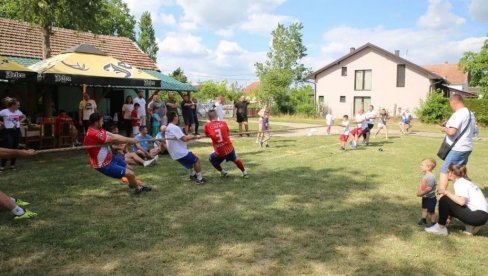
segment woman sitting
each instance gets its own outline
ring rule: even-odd
[[[467,170],[465,165],[453,165],[451,164],[448,169],[448,179],[454,183],[454,194],[446,190],[439,190],[439,194],[443,195],[439,201],[439,216],[438,223],[431,227],[424,230],[433,234],[445,236],[448,235],[448,231],[446,227],[446,223],[449,217],[454,217],[466,224],[466,234],[474,235],[480,230],[481,226],[485,224],[488,220],[488,204],[480,188],[470,181],[467,175]]]

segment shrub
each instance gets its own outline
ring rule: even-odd
[[[430,93],[426,100],[421,102],[420,107],[416,110],[416,114],[422,122],[429,123],[439,123],[444,121],[449,118],[450,112],[449,103],[449,99],[444,97],[442,93],[438,91],[435,91]]]
[[[488,99],[465,99],[465,103],[467,108],[471,110],[473,112],[475,112],[476,117],[477,121],[480,125],[487,126],[488,126]]]

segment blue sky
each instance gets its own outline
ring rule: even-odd
[[[389,51],[400,50],[402,56],[420,65],[446,62],[456,63],[464,51],[478,51],[488,33],[488,0],[344,0],[340,1],[326,0],[143,0],[125,0],[132,12],[138,19],[142,12],[147,10],[151,12],[160,50],[158,54],[158,65],[166,74],[180,66],[194,83],[209,80],[220,80],[237,81],[244,86],[256,79],[253,63],[264,61],[270,42],[270,33],[279,22],[286,24],[300,20],[304,25],[303,40],[308,49],[308,55],[303,61],[307,67],[317,69],[347,53],[350,47],[359,47],[369,41]]]

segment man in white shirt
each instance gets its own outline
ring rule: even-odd
[[[333,116],[330,111],[329,111],[326,116],[325,118],[327,126],[327,135],[330,135],[332,126],[333,124],[334,119]]]
[[[200,135],[192,136],[185,135],[179,126],[177,126],[178,120],[178,116],[175,112],[171,112],[167,115],[169,124],[168,125],[165,132],[166,143],[167,149],[170,155],[173,160],[177,161],[187,169],[189,170],[190,174],[190,179],[195,181],[197,185],[202,185],[206,183],[206,182],[203,178],[201,170],[201,163],[198,157],[191,152],[187,150],[187,142],[193,140],[200,139]]]
[[[374,121],[376,118],[376,113],[373,105],[370,105],[368,112],[365,113],[366,118],[367,128],[366,127],[364,133],[363,131],[364,143],[365,145],[369,145],[369,143],[371,131],[374,127]]]
[[[351,142],[351,148],[356,150],[357,146],[358,138],[361,136],[368,127],[368,125],[366,115],[364,112],[364,109],[360,109],[355,117],[356,122],[358,126],[349,133],[353,136],[353,140]]]
[[[458,140],[445,159],[440,170],[440,181],[439,190],[446,190],[448,185],[448,179],[447,172],[450,164],[459,165],[467,165],[469,157],[473,148],[472,140],[475,128],[475,119],[474,114],[467,109],[464,104],[464,100],[462,96],[458,94],[454,94],[450,99],[450,107],[454,112],[447,122],[441,127],[441,132],[445,133],[446,137],[444,138],[449,145],[452,145],[461,133],[466,129],[465,133]]]
[[[224,106],[225,100],[224,96],[219,96],[216,103],[215,102],[214,110],[216,111],[217,117],[218,118],[217,121],[224,121]]]
[[[95,101],[91,99],[89,93],[85,92],[83,94],[83,99],[84,100],[80,101],[79,108],[79,124],[82,125],[84,134],[86,133],[88,129],[90,124],[89,121],[90,115],[96,112],[97,112],[97,105]]]
[[[146,106],[146,101],[144,98],[144,91],[139,89],[137,97],[133,100],[133,102],[134,104],[139,103],[140,107],[138,110],[138,116],[140,119],[140,126],[146,126],[146,116],[147,112],[146,110],[147,104]]]

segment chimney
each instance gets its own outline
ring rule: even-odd
[[[395,54],[396,56],[400,56],[400,50],[395,50]]]
[[[356,52],[354,51],[357,50],[353,47],[350,48],[350,53]]]
[[[445,64],[449,64],[448,61],[445,61]]]

